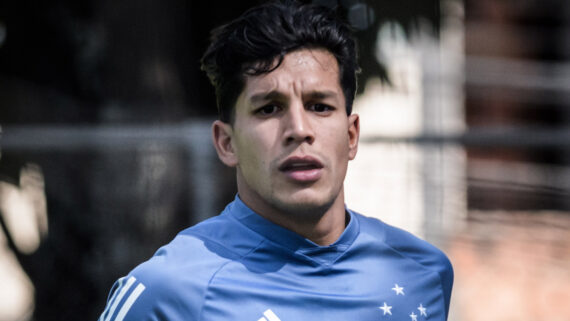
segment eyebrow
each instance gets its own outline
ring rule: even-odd
[[[253,103],[275,100],[285,100],[288,96],[278,91],[271,91],[269,92],[264,92],[252,95],[249,100]],[[337,92],[329,90],[324,90],[322,91],[317,90],[303,93],[304,98],[314,99],[318,99],[337,98],[338,96]]]
[[[275,100],[281,100],[285,99],[286,95],[277,91],[272,91],[268,92],[264,92],[252,95],[249,100],[253,103],[268,101]]]
[[[312,91],[304,95],[305,96],[312,99],[322,99],[333,98],[337,98],[338,96],[337,92],[329,90],[325,90],[323,91]]]

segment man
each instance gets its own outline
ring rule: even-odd
[[[202,59],[203,67],[216,88],[220,119],[213,123],[212,132],[214,145],[222,162],[236,169],[238,195],[221,214],[182,232],[169,244],[158,250],[155,256],[115,283],[100,320],[250,320],[254,321],[331,320],[446,320],[453,277],[450,261],[439,250],[407,233],[371,218],[364,217],[345,208],[343,184],[348,162],[356,156],[359,134],[359,116],[351,113],[356,84],[356,60],[355,43],[346,27],[328,9],[289,3],[261,5],[215,31],[212,43]]]

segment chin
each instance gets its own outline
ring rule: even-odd
[[[315,193],[317,192],[310,193],[300,192],[298,193],[290,194],[289,197],[278,200],[276,205],[281,211],[289,213],[293,215],[314,216],[320,216],[326,212],[331,207],[334,202],[335,198],[331,196],[324,196],[323,193]]]

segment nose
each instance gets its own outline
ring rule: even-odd
[[[310,120],[310,116],[302,103],[294,103],[289,106],[285,119],[285,130],[284,134],[285,140],[285,144],[298,143],[306,142],[312,144],[315,138],[314,132]]]

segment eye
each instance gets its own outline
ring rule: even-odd
[[[255,110],[255,113],[260,115],[263,116],[267,116],[272,115],[278,112],[280,108],[280,107],[274,104],[269,104]]]
[[[325,104],[315,103],[317,104],[313,104],[308,107],[309,110],[319,113],[323,113],[330,112],[334,110],[334,107]]]

